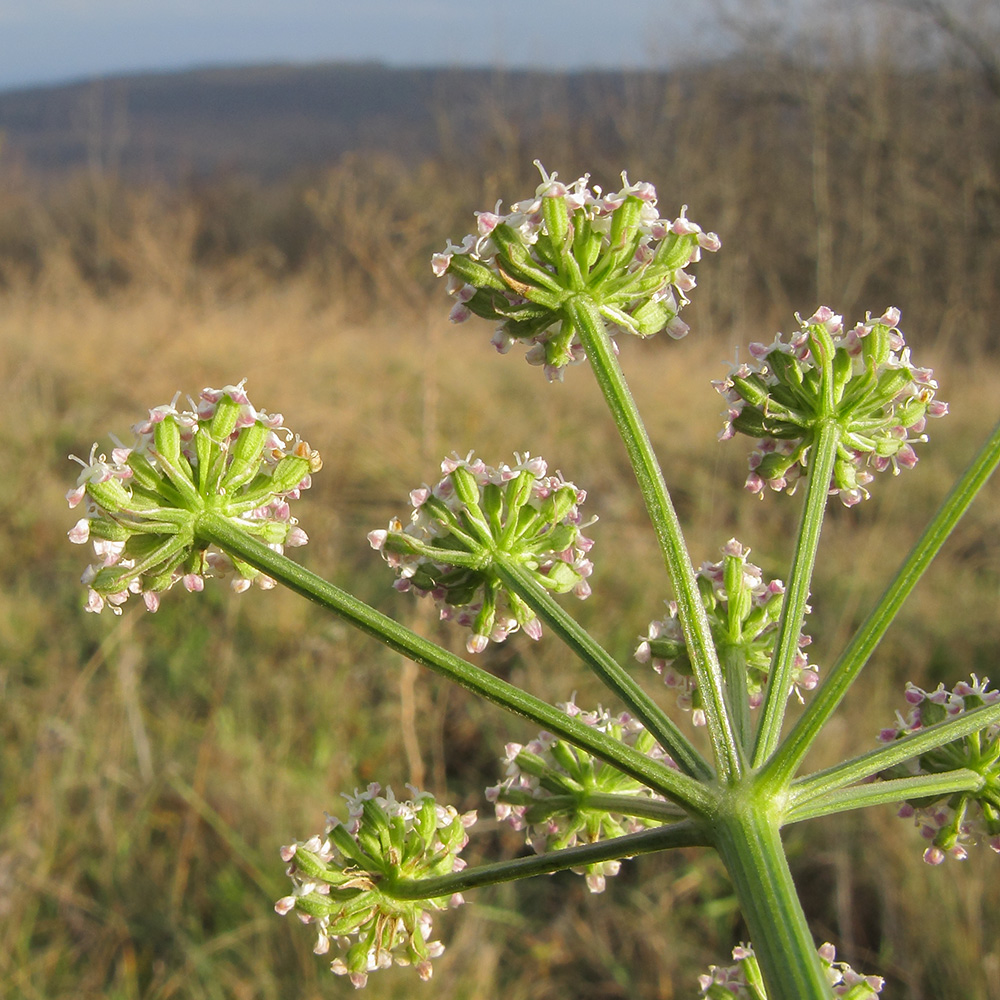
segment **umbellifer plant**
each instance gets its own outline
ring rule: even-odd
[[[347,818],[328,818],[324,831],[280,849],[292,886],[275,908],[313,926],[318,954],[334,953],[330,968],[362,987],[372,971],[393,964],[412,965],[424,979],[444,945],[431,939],[433,911],[460,904],[463,892],[492,883],[572,868],[598,893],[626,857],[695,845],[717,851],[732,881],[752,941],[735,949],[733,967],[713,967],[699,982],[700,996],[812,1000],[871,997],[883,988],[878,976],[860,976],[811,936],[782,847],[781,828],[801,820],[883,803],[900,803],[929,841],[924,858],[935,865],[981,841],[1000,853],[1000,693],[975,676],[950,690],[907,687],[909,713],[881,733],[881,746],[816,773],[799,774],[804,757],[864,667],[893,617],[1000,459],[1000,428],[996,429],[929,524],[870,614],[821,680],[802,629],[824,513],[831,495],[850,508],[867,498],[876,473],[912,467],[929,419],[945,415],[931,371],[913,365],[893,307],[850,326],[825,306],[768,345],[750,345],[750,357],[715,385],[728,404],[721,438],[754,438],[747,488],[802,494],[800,526],[787,581],[767,581],[735,538],[723,543],[719,561],[693,565],[656,457],[617,360],[616,339],[688,332],[679,315],[695,282],[687,269],[721,243],[685,217],[661,219],[653,186],[638,182],[606,194],[583,177],[569,186],[544,172],[533,198],[477,216],[477,231],[432,258],[434,273],[446,278],[455,322],[477,315],[495,322],[494,343],[502,354],[519,343],[552,381],[573,364],[590,364],[634,470],[674,593],[664,618],[649,625],[635,656],[658,671],[692,724],[705,726],[712,753],[706,757],[642,684],[571,617],[557,597],[590,595],[591,547],[584,491],[527,453],[491,467],[473,454],[445,458],[438,481],[410,492],[411,513],[368,536],[395,574],[395,588],[433,598],[444,618],[467,630],[470,660],[451,654],[287,558],[283,548],[307,542],[289,508],[322,465],[317,452],[248,399],[242,383],[204,392],[184,411],[176,398],[136,426],[134,444],[90,455],[68,500],[84,512],[69,534],[72,542],[93,542],[96,560],[84,573],[88,611],[119,610],[132,593],[152,611],[175,583],[199,592],[208,577],[230,573],[235,590],[283,584],[396,650],[543,729],[528,745],[508,744],[497,784],[486,792],[498,816],[523,831],[536,854],[468,869],[460,856],[474,819],[413,788],[404,800],[376,784],[349,797]],[[547,630],[602,680],[625,711],[550,704],[476,666],[475,655],[519,632],[536,641]],[[809,700],[787,735],[781,736],[787,702]]]

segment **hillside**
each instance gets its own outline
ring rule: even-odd
[[[539,122],[553,102],[590,112],[613,95],[620,99],[640,78],[665,83],[665,74],[499,72],[488,70],[400,69],[368,64],[271,65],[116,77],[57,86],[0,93],[0,131],[3,157],[32,171],[61,172],[86,165],[121,171],[135,179],[177,179],[235,167],[266,180],[331,162],[347,151],[389,151],[422,157],[438,151],[443,140],[483,131],[493,123],[483,107],[523,120]]]

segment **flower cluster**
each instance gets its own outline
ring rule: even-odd
[[[250,566],[198,542],[195,530],[198,516],[207,510],[232,520],[244,531],[280,552],[284,546],[305,545],[307,537],[290,514],[289,502],[311,485],[310,475],[322,467],[319,455],[283,425],[283,416],[256,409],[249,401],[242,384],[204,390],[188,411],[177,410],[178,393],[171,403],[150,410],[148,419],[134,426],[135,440],[130,447],[116,442],[109,458],[94,445],[87,461],[71,455],[83,468],[75,488],[66,494],[71,508],[84,504],[84,515],[68,533],[74,543],[92,542],[97,561],[84,572],[82,582],[89,587],[87,610],[99,613],[107,603],[117,614],[130,593],[141,594],[148,610],[156,611],[162,593],[181,580],[188,591],[202,591],[205,577],[235,569],[233,589],[245,591],[255,579],[263,588],[274,582]]]
[[[545,731],[526,745],[511,743],[506,746],[504,779],[486,791],[487,799],[495,803],[497,819],[509,822],[515,830],[526,832],[528,842],[537,854],[618,837],[663,823],[664,810],[658,820],[643,815],[645,805],[666,801],[633,778]],[[624,713],[616,717],[600,707],[594,712],[584,712],[572,701],[558,706],[569,715],[671,767],[677,766],[638,721]],[[606,877],[617,875],[621,862],[614,860],[572,869],[585,876],[589,890],[596,893],[604,891]]]
[[[761,569],[746,560],[750,550],[734,538],[722,548],[723,558],[720,562],[704,562],[695,575],[707,613],[714,641],[723,662],[735,657],[746,674],[750,707],[760,706],[770,666],[784,594],[784,584],[779,580],[765,581]],[[705,715],[678,614],[676,602],[667,601],[667,618],[652,622],[636,651],[636,659],[643,663],[650,662],[669,688],[676,693],[678,706],[685,711],[693,711],[692,720],[695,725],[705,725]],[[818,682],[818,673],[803,651],[812,639],[803,632],[799,638],[792,674],[792,690],[801,702],[803,690],[812,690]]]
[[[724,441],[739,432],[759,439],[751,458],[747,489],[762,496],[765,488],[792,493],[808,468],[808,452],[821,422],[836,420],[840,435],[830,491],[849,507],[869,496],[866,486],[873,480],[873,472],[913,467],[918,459],[913,444],[926,441],[926,418],[946,415],[948,405],[934,398],[937,386],[930,369],[914,367],[898,325],[900,312],[892,307],[875,320],[869,314],[864,322],[847,331],[840,316],[823,306],[810,319],[800,321],[801,331],[785,341],[779,332],[771,345],[751,344],[752,363],[735,366],[727,378],[713,383],[728,402],[727,422],[720,436]]]
[[[422,980],[432,977],[431,959],[443,953],[444,945],[431,939],[432,911],[457,906],[464,902],[460,894],[416,900],[394,898],[390,892],[397,881],[441,876],[462,870],[466,864],[458,855],[469,839],[466,831],[476,820],[475,812],[460,814],[452,807],[439,806],[430,794],[410,788],[413,799],[399,802],[388,788],[382,796],[379,784],[372,784],[364,791],[347,797],[350,812],[346,824],[329,816],[324,834],[281,848],[282,859],[289,863],[287,873],[293,881],[293,892],[277,901],[274,910],[283,915],[294,911],[302,921],[317,929],[316,955],[326,954],[333,943],[346,951],[330,963],[333,973],[349,976],[355,987],[365,986],[369,972],[395,965],[414,965]]]
[[[959,769],[972,769],[985,779],[981,790],[904,803],[898,814],[913,821],[931,844],[924,853],[924,860],[930,864],[941,864],[948,855],[961,861],[967,857],[967,848],[984,839],[994,851],[1000,853],[1000,722],[938,748],[885,773],[884,777],[945,773]],[[905,698],[911,709],[905,718],[898,712],[895,726],[884,729],[879,735],[880,741],[890,743],[898,738],[979,707],[1000,703],[1000,689],[989,690],[989,679],[972,675],[969,682],[961,682],[949,691],[942,685],[929,692],[911,683],[907,684]]]
[[[545,460],[515,454],[515,464],[490,467],[471,453],[464,459],[452,455],[441,464],[443,478],[434,486],[411,491],[412,514],[406,527],[395,517],[387,529],[369,532],[369,542],[398,574],[395,589],[431,595],[439,605],[441,617],[472,629],[466,648],[475,654],[521,628],[534,640],[541,636],[541,624],[532,609],[498,577],[497,564],[504,562],[526,568],[537,583],[553,593],[572,592],[581,599],[588,597],[592,565],[587,554],[594,543],[581,532],[594,521],[584,522],[579,509],[587,494],[558,474],[548,475]]]
[[[752,948],[742,944],[733,949],[734,965],[728,967],[710,966],[710,972],[699,977],[700,996],[714,1000],[767,1000],[760,970]],[[852,1000],[867,1000],[881,993],[885,981],[879,976],[865,976],[854,971],[848,963],[836,961],[836,949],[831,943],[825,943],[816,950],[835,997],[848,997]]]
[[[585,175],[567,186],[535,162],[543,177],[533,197],[510,205],[509,213],[501,214],[499,201],[494,211],[477,213],[477,231],[431,258],[435,275],[448,277],[448,292],[455,300],[451,320],[459,323],[473,314],[499,322],[493,342],[502,354],[518,341],[529,346],[527,361],[544,367],[549,380],[561,379],[564,367],[584,360],[584,351],[565,306],[574,296],[587,295],[607,322],[612,336],[623,333],[646,337],[664,330],[675,338],[684,336],[689,328],[677,317],[696,281],[683,268],[699,259],[701,250],[717,251],[720,241],[681,214],[674,220],[660,219],[655,188],[647,182],[629,183],[623,172],[621,191],[606,194]]]

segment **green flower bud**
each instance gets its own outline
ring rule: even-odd
[[[274,905],[280,915],[296,911],[309,917],[317,932],[316,954],[326,954],[334,941],[348,948],[330,964],[335,974],[349,975],[355,986],[363,986],[370,972],[394,963],[415,966],[422,979],[431,978],[430,959],[444,951],[440,942],[429,940],[432,912],[463,903],[461,895],[420,899],[396,899],[393,894],[393,883],[447,875],[464,867],[459,855],[468,840],[466,831],[475,821],[475,813],[460,814],[452,807],[440,807],[428,793],[415,792],[412,800],[398,801],[389,788],[382,796],[380,786],[372,783],[366,791],[348,797],[349,817],[346,823],[330,818],[323,834],[280,849],[294,890]]]
[[[410,493],[414,507],[407,527],[394,517],[386,529],[368,533],[370,543],[399,575],[396,588],[435,596],[442,617],[472,629],[466,649],[480,653],[490,641],[501,642],[520,628],[537,640],[542,626],[532,610],[500,581],[495,565],[500,559],[528,570],[539,585],[555,593],[572,593],[583,599],[591,593],[587,579],[593,569],[587,554],[593,542],[584,536],[579,507],[586,495],[558,475],[548,477],[546,463],[538,458],[515,455],[516,465],[491,468],[471,454],[464,460],[454,456],[442,463],[443,479],[433,488],[423,487]]]
[[[66,495],[72,508],[86,500],[85,515],[68,534],[74,543],[92,541],[98,561],[87,569],[83,579],[89,590],[87,610],[100,611],[108,603],[117,614],[129,593],[141,594],[149,611],[157,609],[161,593],[181,579],[188,591],[202,590],[206,576],[235,567],[234,589],[245,590],[253,580],[274,585],[258,571],[197,542],[198,517],[207,510],[227,518],[242,530],[274,548],[304,544],[307,539],[290,514],[288,502],[310,485],[310,475],[322,466],[318,454],[284,427],[280,415],[271,415],[253,408],[241,384],[220,390],[205,389],[191,411],[178,411],[174,402],[151,410],[148,420],[136,425],[133,447],[116,446],[109,461],[94,445],[89,461],[75,459],[84,467],[75,488]]]
[[[682,337],[688,328],[677,316],[695,282],[683,269],[700,258],[700,250],[717,251],[720,240],[681,215],[672,221],[658,218],[655,189],[647,183],[630,184],[623,174],[623,189],[613,195],[590,189],[586,175],[567,187],[540,167],[543,179],[533,198],[513,205],[509,214],[478,213],[478,235],[466,237],[459,247],[451,243],[431,260],[435,274],[449,277],[449,292],[457,299],[450,318],[459,323],[472,314],[501,321],[493,342],[504,352],[517,340],[532,344],[527,360],[544,366],[549,379],[561,379],[564,367],[585,357],[566,303],[574,296],[587,296],[609,324],[613,337],[624,332],[645,338],[666,329],[671,336]]]
[[[912,445],[926,440],[923,430],[927,417],[947,414],[947,405],[934,399],[937,386],[929,370],[912,367],[903,338],[896,328],[900,313],[895,308],[846,332],[841,318],[824,306],[805,322],[800,319],[801,332],[785,343],[780,333],[772,345],[753,344],[750,349],[756,364],[737,366],[726,379],[713,383],[729,404],[722,440],[740,433],[760,439],[751,459],[747,488],[761,496],[765,487],[792,492],[808,467],[808,454],[818,426],[833,421],[839,426],[840,453],[832,475],[831,490],[849,507],[869,495],[866,486],[873,480],[873,472],[911,467],[918,460]]]

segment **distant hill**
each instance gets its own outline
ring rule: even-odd
[[[319,64],[315,65],[272,65],[113,77],[58,86],[0,93],[0,160],[21,164],[31,171],[59,172],[90,164],[136,177],[170,180],[234,169],[269,179],[333,161],[349,150],[385,150],[418,157],[438,151],[444,136],[460,150],[463,133],[481,133],[491,126],[484,108],[538,124],[554,96],[580,112],[624,92],[630,80],[659,74],[502,72],[487,70],[401,69],[375,64]]]

